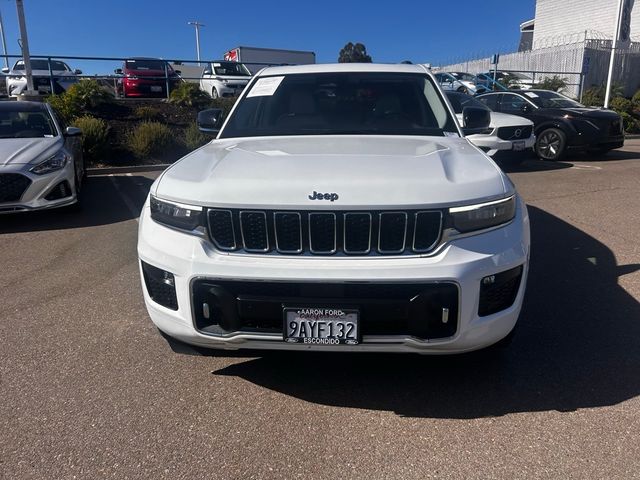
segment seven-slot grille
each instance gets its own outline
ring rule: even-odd
[[[528,139],[531,135],[533,127],[531,125],[527,126],[519,126],[499,127],[497,133],[498,137],[504,140],[523,140]]]
[[[389,211],[366,212],[356,211],[350,212],[236,210],[211,209],[207,210],[209,236],[219,250],[252,253],[272,253],[290,255],[309,253],[316,255],[344,254],[349,255],[394,255],[427,253],[436,247],[440,239],[442,228],[442,212],[437,210]]]

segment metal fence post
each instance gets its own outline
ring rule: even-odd
[[[170,97],[170,90],[168,68],[168,64],[165,60],[164,65],[165,78],[166,90],[166,98],[169,99]]]
[[[51,56],[47,58],[48,62],[48,66],[49,72],[51,93],[52,95],[55,94],[54,82],[52,66],[51,60]]]

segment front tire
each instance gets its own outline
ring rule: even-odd
[[[539,133],[536,141],[535,150],[538,157],[543,160],[552,161],[559,161],[565,153],[566,147],[566,136],[563,131],[555,128],[549,128]]]

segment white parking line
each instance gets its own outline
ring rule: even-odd
[[[136,222],[139,222],[139,215],[140,213],[136,207],[134,203],[130,198],[120,187],[116,181],[114,174],[110,174],[109,177],[114,187],[121,197],[123,201],[129,210]],[[132,176],[131,173],[127,173],[126,176]]]
[[[590,165],[573,164],[572,168],[578,169],[589,170],[602,170],[602,167]]]

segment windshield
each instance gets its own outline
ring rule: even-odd
[[[468,81],[470,82],[474,80],[475,76],[472,75],[467,73],[456,72],[452,72],[451,75],[455,77],[457,80]]]
[[[0,110],[0,138],[31,138],[52,137],[56,135],[56,131],[51,116],[45,111],[16,111]]]
[[[134,59],[130,60],[127,60],[125,64],[126,69],[133,70],[164,70],[165,66],[165,62],[161,60],[145,59]]]
[[[48,60],[42,59],[31,59],[31,66],[32,70],[49,70],[49,64]],[[52,60],[51,65],[52,70],[57,71],[61,71],[70,70],[68,66],[64,63],[60,61]],[[25,70],[24,61],[18,61],[14,66],[13,70]]]
[[[485,104],[474,98],[466,94],[457,92],[447,92],[446,94],[448,99],[452,106],[456,114],[460,114],[463,112],[463,108],[468,107],[472,107],[481,108],[486,110],[490,110]]]
[[[420,74],[361,72],[342,72],[336,73],[291,74],[284,76],[261,77],[252,84],[246,96],[242,98],[220,135],[221,138],[261,136],[352,134],[391,135],[427,135],[444,136],[444,132],[458,133],[454,122],[430,77]]]
[[[212,64],[213,65],[213,69],[216,75],[227,76],[251,76],[251,74],[244,64],[236,62],[217,62]]]
[[[556,92],[550,91],[542,91],[536,90],[534,91],[528,91],[524,93],[535,105],[541,108],[584,108],[584,105],[565,96]]]

